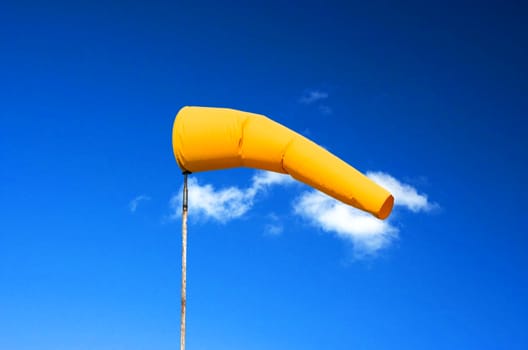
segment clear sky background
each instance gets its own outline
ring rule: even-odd
[[[309,191],[308,187],[246,168],[193,175],[188,260],[188,349],[528,349],[527,165],[528,59],[527,9],[512,2],[420,2],[400,4],[377,2],[340,3],[322,2],[247,4],[240,2],[41,2],[10,1],[0,4],[0,348],[12,350],[175,349],[179,347],[180,242],[179,195],[182,177],[171,150],[171,129],[175,114],[184,105],[229,107],[264,114],[313,139],[359,169],[393,186],[397,207],[384,227]]]

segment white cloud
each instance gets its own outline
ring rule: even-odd
[[[142,201],[150,200],[150,197],[145,195],[140,195],[136,197],[129,202],[129,210],[133,213],[137,210],[139,203]]]
[[[270,187],[274,185],[285,185],[290,184],[296,182],[291,176],[274,172],[266,171],[258,171],[252,178],[252,186],[245,191],[251,196],[254,196]]]
[[[380,220],[369,214],[342,203],[318,191],[313,190],[302,193],[293,204],[294,212],[313,226],[352,242],[355,256],[359,258],[374,255],[397,239],[399,230],[394,223],[394,216],[384,221]],[[250,187],[246,188],[231,187],[216,189],[210,184],[201,185],[195,178],[189,178],[189,210],[193,217],[212,219],[223,223],[243,216],[252,208],[256,197],[273,186],[289,184],[295,182],[290,176],[271,172],[262,171],[255,174],[252,178]],[[427,211],[436,206],[428,200],[427,195],[420,193],[413,187],[399,181],[387,173],[379,172],[367,172],[367,176],[389,190],[395,196],[395,205],[415,213],[422,211]],[[264,229],[265,233],[271,235],[280,235],[285,227],[275,214],[269,214],[269,222]],[[171,199],[171,206],[173,210],[172,219],[180,218],[181,198],[181,189],[180,193]]]
[[[196,178],[190,178],[188,183],[189,199],[189,214],[192,216],[212,219],[223,223],[240,217],[250,210],[254,203],[255,197],[266,190],[273,185],[293,183],[294,181],[290,176],[278,173],[262,171],[253,176],[251,187],[244,189],[232,187],[216,189],[210,184],[201,185]],[[172,217],[174,219],[180,216],[179,210],[181,207],[181,188],[180,193],[172,198],[170,202],[174,211]]]
[[[195,177],[189,180],[189,202],[193,204],[188,208],[192,215],[196,214],[210,217],[221,222],[225,222],[231,219],[239,217],[246,213],[252,207],[252,199],[243,191],[235,187],[231,187],[218,190],[215,190],[213,186],[209,184],[204,185],[200,185]]]
[[[332,232],[343,238],[350,240],[354,243],[354,252],[357,257],[374,254],[379,250],[387,246],[391,241],[397,237],[398,229],[390,224],[388,221],[382,221],[377,219],[371,215],[358,210],[334,199],[316,190],[303,193],[294,205],[294,212],[299,215],[310,223],[326,232]]]
[[[307,104],[311,104],[318,101],[328,98],[328,93],[322,91],[316,90],[310,90],[305,93],[299,100],[301,103]]]
[[[294,206],[295,213],[306,219],[309,223],[325,231],[334,233],[338,236],[352,241],[354,245],[354,252],[357,257],[373,255],[390,244],[393,240],[397,239],[399,230],[393,223],[392,219],[381,221],[369,214],[344,204],[318,191],[310,191],[302,194]],[[427,211],[433,208],[437,205],[430,202],[425,194],[419,194],[415,188],[399,181],[387,173],[379,172],[367,172],[367,176],[391,192],[395,198],[395,205],[414,212]]]
[[[428,211],[437,206],[436,204],[429,202],[428,198],[426,194],[419,194],[415,188],[407,184],[402,183],[390,175],[382,172],[367,172],[366,175],[377,183],[391,192],[395,199],[395,205],[404,207],[414,212]]]

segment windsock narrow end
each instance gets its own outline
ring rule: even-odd
[[[389,195],[383,204],[377,215],[376,215],[378,218],[383,220],[387,218],[391,212],[394,204],[394,197],[391,195]]]

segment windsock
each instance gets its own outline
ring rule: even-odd
[[[239,167],[248,167],[286,174],[342,202],[369,213],[380,219],[388,218],[394,203],[394,198],[388,191],[377,184],[350,165],[310,140],[286,127],[262,115],[224,108],[192,107],[183,107],[178,113],[174,121],[172,137],[173,152],[182,171],[190,173]]]

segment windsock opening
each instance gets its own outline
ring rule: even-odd
[[[394,205],[394,198],[391,194],[385,201],[381,207],[378,214],[376,215],[378,218],[383,220],[387,218],[391,212]]]

